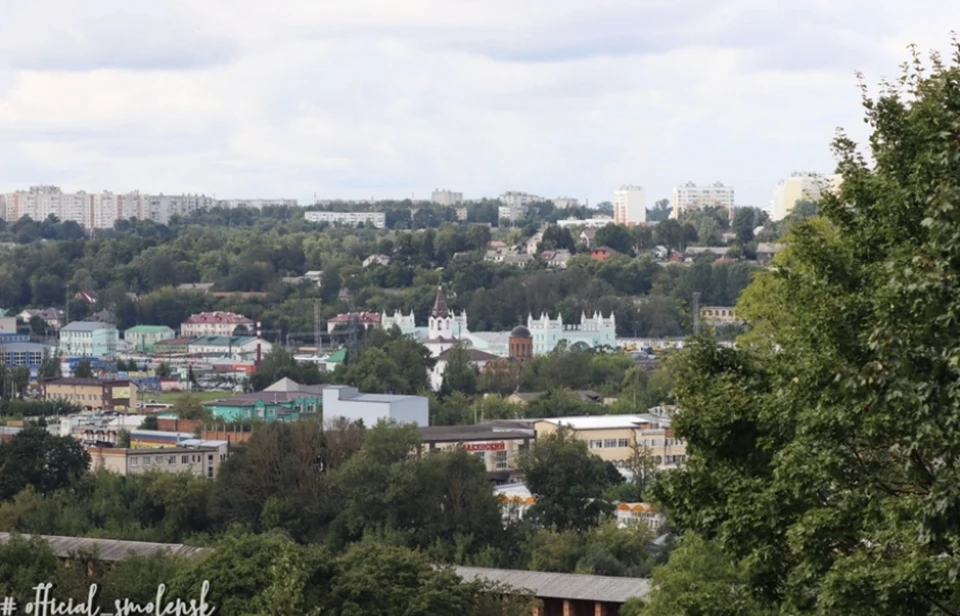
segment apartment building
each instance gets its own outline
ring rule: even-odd
[[[98,410],[125,411],[137,409],[137,385],[128,379],[66,378],[55,378],[40,381],[40,386],[42,398],[49,401],[60,400],[77,405],[86,410]]]
[[[266,207],[297,207],[299,204],[296,199],[229,199],[227,200],[220,200],[216,202],[217,206],[225,209],[248,208],[261,210]]]
[[[174,339],[176,335],[174,330],[166,326],[158,325],[138,325],[133,327],[126,329],[123,336],[125,340],[133,350],[149,352],[153,351],[154,345],[161,341]]]
[[[92,357],[99,358],[116,356],[119,339],[119,333],[116,327],[110,323],[87,321],[74,321],[59,329],[59,350],[64,357]]]
[[[508,191],[499,196],[499,201],[503,204],[498,209],[498,218],[501,220],[518,220],[526,217],[529,206],[534,203],[546,201],[543,197],[517,191]]]
[[[799,201],[808,201],[817,202],[825,193],[838,191],[843,180],[841,175],[827,175],[810,172],[801,173],[795,173],[790,177],[780,181],[774,189],[774,193],[770,208],[770,216],[773,221],[778,221],[788,216]]]
[[[645,193],[643,187],[632,185],[625,185],[614,192],[614,222],[619,225],[627,225],[629,226],[646,223],[646,206]]]
[[[107,470],[122,475],[144,474],[150,472],[181,473],[186,472],[201,477],[213,479],[226,456],[218,447],[208,446],[179,446],[171,447],[144,449],[115,448],[105,447],[92,447],[87,450],[91,457],[91,469],[96,470]]]
[[[347,212],[325,211],[311,211],[304,214],[305,220],[309,222],[319,223],[324,222],[335,224],[351,225],[355,226],[361,223],[382,229],[386,227],[385,218],[385,213],[381,212]]]
[[[656,463],[661,469],[675,468],[686,460],[686,443],[676,438],[670,428],[669,415],[648,413],[633,415],[607,415],[540,419],[534,425],[537,439],[556,432],[563,426],[570,430],[573,437],[586,443],[590,452],[618,466],[624,466],[634,454],[634,448],[639,445]]]
[[[735,205],[735,192],[733,186],[727,186],[720,182],[704,185],[698,185],[693,182],[688,182],[672,189],[672,208],[671,217],[677,219],[684,212],[700,210],[706,207],[719,207],[727,210],[732,221]]]
[[[185,337],[197,338],[205,336],[211,336],[232,337],[239,326],[245,326],[250,333],[254,327],[254,322],[245,316],[230,312],[216,311],[199,313],[189,316],[181,325],[180,336]]]
[[[463,202],[463,193],[444,189],[435,189],[431,195],[431,201],[436,204],[446,206],[452,206],[457,205]]]

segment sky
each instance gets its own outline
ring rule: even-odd
[[[960,22],[960,3],[927,0],[435,0],[0,0],[0,192],[53,183],[67,190],[203,193],[221,198],[424,199],[435,188],[457,190],[470,200],[511,190],[601,202],[623,183],[644,186],[649,207],[681,182],[722,182],[735,187],[738,205],[768,206],[776,181],[796,171],[834,171],[830,141],[840,126],[862,143],[866,137],[856,72],[874,92],[883,78],[895,78],[912,42],[923,52],[950,52],[949,28]]]

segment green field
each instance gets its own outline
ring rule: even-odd
[[[219,391],[203,391],[201,392],[161,392],[158,396],[152,393],[144,393],[140,400],[142,402],[146,402],[155,399],[158,403],[173,404],[179,397],[189,394],[204,402],[232,396],[231,392]]]

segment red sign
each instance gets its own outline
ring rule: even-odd
[[[469,443],[465,444],[465,449],[468,451],[496,451],[505,450],[505,442],[494,442],[492,443]]]

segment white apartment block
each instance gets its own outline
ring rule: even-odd
[[[645,193],[643,187],[632,185],[625,185],[614,192],[614,222],[619,225],[633,225],[646,223],[646,206]]]
[[[499,201],[503,204],[498,210],[498,216],[500,219],[515,220],[521,219],[526,217],[529,206],[534,203],[546,201],[542,197],[526,193],[515,191],[509,191],[504,193],[499,197]]]
[[[790,177],[780,181],[774,189],[774,194],[770,209],[770,216],[773,221],[778,221],[788,216],[792,211],[797,202],[806,200],[816,202],[828,191],[836,192],[839,188],[843,178],[839,175],[825,175],[817,173],[803,172],[805,173],[795,173]]]
[[[674,188],[672,192],[672,210],[671,217],[677,220],[682,212],[701,210],[706,207],[715,207],[726,208],[732,220],[735,205],[735,192],[733,186],[726,186],[721,182],[717,182],[707,185],[698,185],[693,182],[688,182],[680,186]]]
[[[318,223],[325,222],[332,224],[340,224],[356,226],[361,223],[367,224],[371,224],[376,228],[382,229],[385,228],[385,213],[381,212],[341,212],[319,211],[311,211],[305,213],[305,221]]]
[[[431,201],[436,204],[446,206],[452,206],[457,205],[463,202],[463,193],[444,189],[444,190],[437,189],[432,192]]]
[[[225,200],[220,200],[216,202],[216,206],[226,209],[242,208],[242,207],[261,210],[266,207],[297,207],[299,204],[296,199],[229,199]]]

